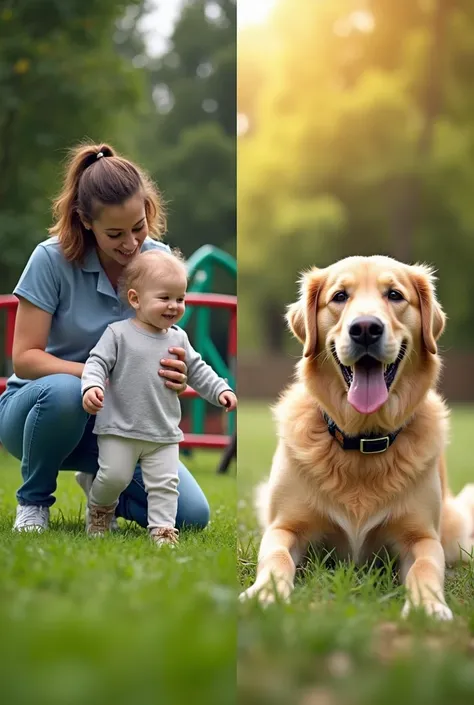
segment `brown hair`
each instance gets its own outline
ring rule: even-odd
[[[124,302],[128,302],[128,291],[139,287],[153,263],[159,266],[163,270],[172,268],[176,269],[181,267],[187,279],[187,270],[184,257],[179,249],[176,248],[169,252],[159,249],[148,250],[139,254],[126,266],[118,283],[118,290],[119,296]]]
[[[62,191],[53,203],[54,224],[49,230],[50,235],[57,235],[61,244],[65,258],[71,262],[80,262],[88,249],[96,244],[93,233],[85,228],[80,217],[89,222],[95,219],[101,205],[120,205],[139,191],[143,191],[145,202],[145,211],[150,235],[156,239],[160,239],[166,228],[166,221],[163,202],[159,192],[149,177],[133,163],[126,159],[117,155],[110,145],[103,143],[99,145],[91,144],[81,144],[71,150],[66,165],[65,176]]]

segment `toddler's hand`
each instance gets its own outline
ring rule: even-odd
[[[222,392],[219,396],[218,400],[221,405],[225,407],[227,413],[228,412],[235,410],[237,406],[237,398],[235,394],[229,390],[228,391]]]
[[[103,408],[103,404],[104,394],[101,388],[97,387],[92,387],[85,392],[83,396],[82,402],[84,410],[91,415],[95,415]]]

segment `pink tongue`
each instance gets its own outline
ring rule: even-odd
[[[385,403],[388,398],[388,390],[384,379],[383,364],[378,364],[368,369],[360,365],[356,365],[353,369],[353,379],[348,394],[348,402],[360,413],[367,414],[374,413]]]

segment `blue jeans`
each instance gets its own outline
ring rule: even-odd
[[[54,494],[57,484],[57,476],[60,469],[80,471],[96,475],[98,457],[97,438],[92,432],[94,419],[82,409],[80,378],[65,374],[54,374],[29,382],[20,388],[6,390],[0,397],[0,442],[12,455],[21,460],[21,469],[23,484],[17,493],[18,503],[51,506],[55,501]],[[179,494],[177,518],[177,527],[186,526],[204,528],[209,520],[209,506],[201,489],[189,471],[180,463],[179,472]],[[147,527],[147,498],[139,466],[136,467],[132,482],[120,497],[116,515],[136,522],[143,527]]]

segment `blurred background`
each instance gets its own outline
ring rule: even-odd
[[[200,246],[208,242],[235,254],[235,181],[236,25],[234,0],[126,0],[34,0],[4,0],[0,5],[0,293],[10,293],[35,244],[47,237],[46,228],[51,224],[50,201],[59,188],[63,162],[68,148],[85,138],[110,142],[116,149],[148,170],[168,201],[168,241],[189,256]]]
[[[413,0],[407,3],[390,0],[266,0],[258,5],[239,0],[238,64],[239,389],[242,397],[274,398],[289,378],[299,349],[285,330],[283,315],[286,305],[296,299],[298,271],[311,265],[323,267],[346,255],[387,254],[405,262],[426,261],[438,269],[439,297],[448,316],[448,325],[440,344],[446,363],[442,389],[451,401],[474,400],[474,276],[474,99],[471,88],[474,75],[474,4],[468,0]]]
[[[137,162],[151,174],[167,201],[168,231],[165,240],[191,258],[202,245],[213,245],[223,253],[222,260],[229,262],[236,252],[236,2],[227,0],[0,0],[0,294],[11,293],[36,243],[46,239],[51,221],[50,203],[60,186],[67,149],[85,139],[110,142],[121,154]],[[232,705],[235,701],[235,473],[215,474],[221,452],[200,449],[184,460],[203,490],[211,507],[212,524],[203,532],[183,531],[177,554],[157,554],[144,531],[123,521],[120,532],[97,545],[84,535],[85,498],[71,473],[60,473],[50,531],[40,536],[11,534],[16,493],[20,480],[19,464],[0,447],[0,631],[11,636],[0,644],[0,677],[4,702],[46,705],[181,703]],[[226,358],[229,315],[212,315],[214,345]],[[221,267],[213,273],[213,291],[236,294],[235,261],[233,273]],[[0,378],[11,370],[4,356],[4,311],[0,309]]]

